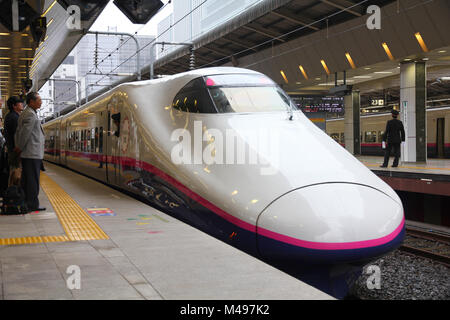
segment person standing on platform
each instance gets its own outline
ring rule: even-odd
[[[5,120],[5,135],[8,153],[8,161],[10,172],[10,179],[9,185],[11,185],[11,176],[14,172],[15,169],[20,168],[20,156],[14,151],[15,147],[15,143],[14,139],[18,123],[18,119],[24,108],[23,100],[15,96],[9,98],[7,102],[8,108],[10,112],[6,115]]]
[[[383,148],[385,148],[385,156],[383,165],[380,167],[387,168],[392,150],[393,148],[395,159],[392,167],[398,167],[400,156],[401,151],[400,147],[402,142],[405,142],[405,132],[403,123],[397,119],[399,115],[399,112],[393,109],[392,114],[393,120],[388,121],[387,125],[386,130],[383,136]],[[387,141],[387,145],[385,145]]]
[[[27,107],[19,117],[17,131],[15,137],[16,146],[15,151],[20,155],[22,162],[22,173],[21,184],[25,193],[26,201],[29,211],[42,211],[47,209],[39,207],[39,199],[38,199],[40,184],[40,170],[42,165],[42,161],[44,157],[44,146],[45,140],[44,131],[36,111],[41,107],[42,101],[38,93],[32,92],[28,94],[26,99]]]

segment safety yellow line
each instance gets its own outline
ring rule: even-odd
[[[108,237],[88,214],[56,183],[45,174],[41,172],[41,185],[44,191],[47,195],[70,241],[100,240],[109,239]]]
[[[64,230],[67,235],[57,236],[43,236],[0,239],[0,246],[7,245],[17,245],[30,244],[49,243],[75,241],[98,240],[110,239],[86,212],[54,181],[45,174],[41,172],[41,186],[54,208]]]
[[[64,242],[71,241],[64,235],[62,236],[47,236],[39,237],[41,236],[32,237],[10,238],[0,239],[0,246],[7,245],[14,245],[35,244],[45,243],[58,242]]]

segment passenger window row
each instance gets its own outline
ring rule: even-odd
[[[103,127],[98,128],[94,128],[74,131],[69,133],[68,142],[68,146],[69,150],[74,151],[80,152],[95,153],[103,153]]]

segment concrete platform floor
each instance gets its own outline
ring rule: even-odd
[[[115,216],[92,217],[110,239],[69,242],[48,242],[33,244],[0,246],[0,299],[12,300],[19,299],[87,299],[176,300],[247,299],[251,300],[266,299],[272,300],[331,299],[331,297],[290,276],[147,205],[99,183],[57,166],[46,163],[46,174],[66,191],[82,208],[110,208]],[[40,197],[41,205],[46,207],[48,211],[20,216],[0,216],[0,238],[34,237],[65,235],[59,220],[46,195],[41,189]],[[79,266],[81,273],[81,289],[69,289],[67,282],[71,283],[73,272],[67,272],[69,266]]]
[[[400,163],[399,168],[393,168],[391,167],[394,160],[393,157],[391,157],[388,168],[380,168],[384,160],[384,157],[370,156],[357,156],[358,159],[371,170],[390,170],[398,172],[421,173],[427,174],[450,175],[450,159],[428,159],[426,163]]]

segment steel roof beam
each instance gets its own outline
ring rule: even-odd
[[[241,47],[247,49],[251,50],[255,52],[258,52],[258,50],[254,48],[252,48],[247,44],[238,40],[232,39],[228,36],[225,36],[221,38],[231,43]],[[251,43],[250,45],[252,45]]]
[[[321,29],[320,28],[310,25],[310,23],[305,22],[298,19],[298,18],[291,14],[283,10],[282,13],[280,9],[280,11],[272,11],[272,15],[273,14],[279,17],[287,20],[296,24],[304,26],[316,31],[318,31]]]
[[[261,30],[263,29],[247,26],[243,26],[244,29],[255,32],[270,38],[284,43],[286,41],[278,37],[283,36],[280,33],[276,34],[271,31],[265,30]]]
[[[334,7],[345,11],[354,15],[358,17],[360,17],[363,15],[355,11],[351,10],[346,7],[333,2],[328,0],[320,0],[321,2],[329,5]]]

